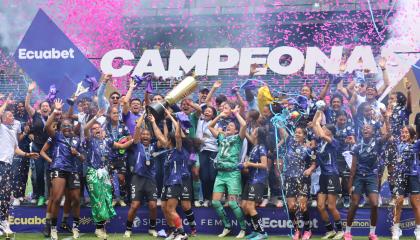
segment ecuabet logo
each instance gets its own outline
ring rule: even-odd
[[[73,59],[75,58],[74,53],[75,52],[73,48],[66,49],[64,50],[60,50],[53,48],[52,48],[48,50],[28,50],[24,48],[19,48],[18,51],[18,58],[21,59],[50,59],[69,59],[69,58]]]

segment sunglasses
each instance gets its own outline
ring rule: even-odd
[[[121,97],[117,96],[112,96],[111,99],[119,99]]]
[[[64,129],[70,129],[73,127],[70,125],[62,125],[61,128]]]

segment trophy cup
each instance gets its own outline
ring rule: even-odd
[[[83,81],[82,81],[77,84],[77,89],[76,91],[71,98],[69,98],[66,100],[67,102],[70,106],[74,105],[74,103],[75,99],[76,99],[82,94],[88,92],[89,88],[84,87],[83,85]]]
[[[166,107],[172,105],[176,103],[193,92],[196,88],[197,86],[197,82],[195,78],[191,76],[189,76],[184,79],[167,94],[163,102],[153,103],[146,107],[147,112],[152,114],[156,120],[161,121],[164,117],[164,112]]]

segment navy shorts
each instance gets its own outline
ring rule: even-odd
[[[267,186],[268,185],[266,185],[262,183],[258,183],[254,184],[246,183],[244,190],[242,194],[242,200],[245,200],[257,202],[261,202],[263,198],[264,193]]]
[[[62,178],[66,180],[66,188],[71,189],[77,189],[81,187],[80,177],[78,173],[76,172],[69,172],[56,169],[50,171],[51,182],[52,182],[54,178]]]
[[[134,201],[142,201],[144,198],[147,202],[152,201],[156,201],[157,199],[157,189],[155,181],[149,178],[148,178],[134,174],[131,179],[131,199]]]
[[[413,195],[420,194],[420,177],[418,176],[407,176],[406,180],[407,182],[406,192],[411,195]]]
[[[192,192],[192,182],[190,177],[183,177],[182,180],[182,190],[180,200],[185,201],[192,200],[193,197]]]
[[[309,195],[310,191],[311,182],[310,177],[285,177],[285,189],[286,197],[288,198],[292,198],[305,197]]]
[[[183,188],[181,184],[175,184],[177,185],[164,186],[162,190],[162,195],[161,199],[162,201],[166,201],[173,198],[180,200],[182,196],[182,190]]]
[[[337,195],[341,193],[341,186],[340,182],[339,177],[338,175],[325,175],[321,174],[320,177],[319,182],[320,188],[319,193],[322,194],[328,194]]]
[[[353,186],[353,193],[360,195],[364,194],[368,195],[372,193],[376,193],[377,194],[379,193],[378,188],[378,176],[363,176],[357,175],[354,177]]]

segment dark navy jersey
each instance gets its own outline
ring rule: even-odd
[[[185,151],[185,155],[186,155],[183,162],[182,167],[182,176],[183,178],[187,178],[191,177],[191,172],[190,170],[196,161],[196,154],[192,153],[189,153],[186,149]]]
[[[249,182],[252,184],[262,183],[263,184],[267,184],[268,174],[268,173],[267,169],[253,168],[251,167],[249,171]],[[261,163],[261,157],[266,156],[267,156],[267,150],[265,146],[261,145],[255,145],[252,149],[249,156],[250,158],[250,162],[255,163]]]
[[[344,111],[342,109],[338,110],[338,111],[334,110],[330,107],[328,107],[325,111],[326,123],[329,124],[334,124],[335,126],[337,119],[337,113],[340,111]],[[345,111],[347,118],[347,125],[352,125],[353,123],[351,116],[346,112]]]
[[[350,149],[350,144],[349,144],[345,142],[347,137],[351,136],[355,136],[355,131],[353,126],[351,125],[347,125],[346,127],[340,128],[336,126],[336,132],[335,137],[340,144],[339,147],[338,151],[339,157],[345,151],[349,151]]]
[[[379,159],[381,153],[383,142],[380,138],[372,138],[370,141],[366,142],[362,139],[352,150],[352,155],[356,157],[357,159],[356,171],[356,175],[371,176],[378,175]]]
[[[395,106],[393,110],[390,118],[390,122],[391,132],[393,136],[399,136],[402,128],[403,128],[404,125],[408,125],[409,121],[409,117],[411,113],[412,112],[408,110],[406,106]]]
[[[130,136],[130,134],[129,130],[126,125],[121,122],[116,126],[118,127],[114,127],[109,123],[107,124],[105,129],[106,131],[106,136],[107,136],[113,140],[114,142],[118,142],[120,140],[125,137]],[[125,160],[127,156],[126,150],[124,149],[111,149],[111,150],[108,157],[111,162],[122,159]]]
[[[112,149],[114,144],[114,141],[110,138],[99,139],[94,137],[93,137],[88,140],[88,139],[85,140],[84,147],[87,153],[87,157],[86,162],[87,162],[87,166],[96,169],[105,168],[109,163],[109,158],[108,160],[109,153]]]
[[[142,143],[132,144],[132,149],[136,157],[136,161],[134,167],[134,173],[140,176],[142,176],[150,179],[154,181],[155,181],[156,171],[155,163],[155,159],[151,156],[156,150],[157,148],[156,143],[153,143],[148,146],[144,146]]]
[[[288,137],[286,141],[286,153],[284,156],[284,175],[288,177],[303,177],[303,172],[310,166],[312,161],[315,160],[314,154],[312,150],[304,145],[297,143],[292,137]]]
[[[316,160],[317,158],[317,165],[320,166],[321,172],[321,174],[326,175],[338,175],[337,160],[337,156],[340,143],[334,138],[333,138],[331,143],[326,142],[328,141],[323,141],[323,140],[317,143],[317,149],[316,151],[317,155]]]
[[[372,125],[374,129],[375,138],[380,136],[380,129],[382,124],[378,121],[376,121],[372,119],[369,120],[362,117],[360,118],[358,118],[355,123],[355,128],[356,138],[357,142],[361,140],[363,136],[362,135],[362,130],[364,125],[367,124]]]
[[[177,150],[176,148],[172,148],[174,149],[169,150],[167,157],[164,163],[164,184],[165,186],[169,186],[179,184],[183,183],[182,182],[182,167],[184,163],[184,159],[188,157],[189,156],[186,150],[182,149],[183,150]]]
[[[78,169],[76,161],[80,161],[76,157],[71,154],[71,149],[72,147],[80,151],[80,141],[78,137],[65,137],[62,132],[57,131],[52,139],[51,137],[53,163],[52,164],[51,169],[55,169],[70,172],[77,172]]]
[[[420,165],[419,156],[418,156],[420,152],[420,141],[418,140],[413,143],[399,142],[397,145],[397,165],[403,166],[401,167],[401,171],[405,173],[405,175],[414,176],[420,175]]]

